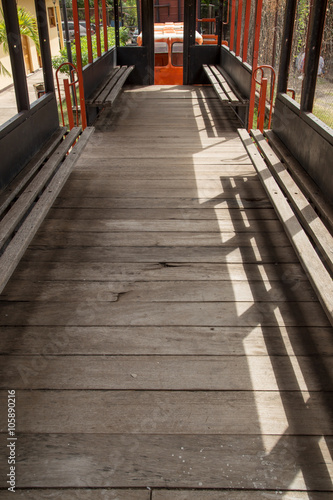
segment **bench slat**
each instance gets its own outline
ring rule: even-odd
[[[66,131],[66,127],[61,127],[56,131],[46,143],[15,178],[0,194],[0,217],[11,203],[16,196],[20,193],[43,163],[53,152],[61,141]]]
[[[113,69],[107,74],[105,78],[95,91],[92,94],[87,100],[86,98],[86,104],[90,106],[93,106],[95,101],[103,91],[108,84],[111,79],[115,76],[120,69],[120,68],[121,67],[117,66],[115,68],[111,68]]]
[[[204,64],[203,68],[210,82],[213,86],[215,91],[222,102],[229,102],[229,98],[228,96],[221,87],[218,81],[214,75],[210,67]]]
[[[333,238],[297,184],[271,148],[261,132],[257,130],[251,130],[251,134],[254,138],[270,167],[276,180],[294,208],[297,214],[317,246],[331,272],[333,272]]]
[[[32,240],[52,205],[66,181],[77,161],[80,154],[86,145],[94,129],[88,126],[82,134],[78,142],[67,156],[36,203],[6,248],[4,253],[0,258],[0,293],[2,292],[14,270],[18,264],[26,249]]]
[[[97,106],[105,104],[105,100],[111,91],[112,89],[117,83],[127,68],[123,66],[124,67],[120,67],[116,74],[110,79],[104,89],[95,100],[93,104]]]
[[[323,197],[318,187],[309,175],[295,159],[287,148],[272,130],[267,130],[263,133],[268,139],[270,145],[275,153],[286,162],[290,173],[296,180],[302,190],[311,201],[322,218],[328,228],[333,232],[333,208]]]
[[[134,66],[130,66],[125,69],[125,71],[119,79],[116,84],[112,89],[110,93],[105,100],[105,103],[107,103],[111,106],[119,94],[127,78],[134,68]]]
[[[217,79],[228,98],[230,102],[239,102],[238,98],[232,90],[227,82],[218,69],[214,66],[210,65],[209,67]]]
[[[60,144],[53,154],[40,171],[20,195],[18,199],[3,218],[0,224],[0,247],[1,249],[15,229],[30,208],[34,201],[65,156],[72,145],[80,133],[80,128],[73,128],[64,140]]]
[[[303,267],[325,311],[330,322],[333,326],[333,281],[318,255],[280,188],[247,131],[239,128],[238,133],[255,167],[270,200],[273,205],[291,243],[294,248]]]

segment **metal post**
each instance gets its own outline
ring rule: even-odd
[[[280,60],[278,81],[277,88],[277,93],[286,93],[288,84],[289,69],[292,49],[293,35],[295,20],[297,4],[297,0],[288,0],[285,9],[285,15],[283,31],[281,51]]]
[[[84,0],[85,16],[86,27],[87,37],[88,60],[89,63],[92,63],[93,61],[92,45],[91,32],[90,13],[90,9],[89,0]]]
[[[8,45],[12,69],[17,107],[18,112],[29,109],[30,107],[26,78],[20,31],[18,19],[16,2],[3,2],[3,11],[6,28],[8,35]]]
[[[247,0],[246,3],[245,21],[244,26],[243,48],[242,55],[242,60],[243,62],[247,62],[248,45],[249,33],[249,29],[251,10],[251,0]]]
[[[115,29],[115,35],[116,47],[118,47],[120,46],[120,42],[119,23],[119,9],[118,0],[114,0],[114,11]]]
[[[184,25],[183,48],[183,84],[187,86],[190,82],[190,47],[195,45],[195,37],[196,15],[196,0],[185,0],[184,5]]]
[[[142,0],[142,28],[143,46],[145,46],[147,50],[147,66],[148,84],[153,86],[154,82],[154,7],[153,0]]]
[[[234,38],[235,26],[236,8],[236,0],[231,0],[232,4],[231,18],[230,31],[230,40],[229,47],[230,45],[230,50],[233,51],[234,47]]]
[[[243,0],[239,0],[238,3],[238,7],[237,26],[236,47],[236,56],[239,56],[240,54],[241,35],[242,27],[242,18],[243,4]]]
[[[99,18],[99,5],[98,0],[94,0],[94,12],[95,18],[96,34],[97,54],[98,57],[101,57],[101,49],[100,32],[100,28],[99,23],[100,25]]]
[[[304,76],[301,99],[301,111],[312,112],[316,86],[317,74],[320,56],[321,45],[325,21],[326,12],[328,0],[312,0],[310,14],[306,52],[304,67]]]
[[[107,52],[108,50],[108,44],[107,29],[107,25],[106,0],[102,0],[102,15],[103,25],[104,43],[104,51]]]
[[[50,46],[49,37],[48,22],[45,4],[45,0],[35,0],[35,6],[37,21],[39,35],[41,56],[43,68],[44,80],[45,92],[55,92],[52,63]]]
[[[223,0],[219,0],[219,8],[218,12],[219,12],[218,16],[218,20],[216,28],[217,29],[218,41],[218,46],[221,46],[222,42],[222,32],[223,14]]]

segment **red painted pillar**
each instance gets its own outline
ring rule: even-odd
[[[252,66],[252,76],[258,64],[259,51],[260,34],[263,0],[257,0],[257,11],[255,28],[254,39],[253,55]],[[253,123],[254,110],[255,100],[256,80],[252,77],[252,82],[251,87],[249,109],[248,126],[248,130],[252,129]]]

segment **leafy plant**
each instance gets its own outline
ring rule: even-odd
[[[56,70],[62,64],[68,61],[67,51],[66,48],[60,49],[60,56],[52,57],[52,65]],[[88,65],[88,48],[87,37],[80,37],[81,44],[81,48],[82,66]],[[115,45],[115,28],[109,26],[107,30],[108,38],[108,46],[111,47]],[[125,28],[120,28],[120,44],[125,46],[129,36],[129,31]],[[92,35],[92,50],[94,60],[97,56],[97,42],[96,35]],[[77,59],[75,41],[73,41],[71,47],[73,63],[75,66],[77,63]],[[104,47],[104,33],[102,29],[100,33],[101,41],[101,47]],[[69,66],[65,66],[59,70],[63,73],[68,73]]]
[[[34,42],[36,46],[37,52],[40,56],[40,48],[38,31],[37,22],[35,18],[30,14],[22,7],[18,7],[18,18],[20,31],[21,35],[24,35],[28,37]],[[0,45],[2,45],[4,52],[7,53],[9,52],[7,33],[2,9],[0,9],[2,19],[0,21]],[[0,61],[0,75],[4,75],[11,76],[10,72],[6,69],[4,65]]]

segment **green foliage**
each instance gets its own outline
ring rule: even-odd
[[[24,35],[28,37],[35,43],[38,55],[40,53],[40,48],[38,31],[37,22],[35,18],[26,11],[23,7],[18,7],[18,18],[20,31],[21,35]],[[9,51],[7,35],[3,12],[0,8],[1,17],[0,24],[0,45],[2,45],[4,52],[8,53]],[[12,76],[9,72],[0,61],[0,75]]]
[[[67,50],[65,48],[60,50],[60,56],[52,57],[52,66],[56,69],[62,64],[68,61]],[[81,48],[82,66],[88,65],[88,51],[87,36],[81,38]],[[108,44],[109,48],[115,45],[115,28],[109,26],[107,30],[108,36]],[[124,46],[129,38],[129,34],[127,28],[120,28],[120,45]],[[96,35],[92,35],[92,44],[93,58],[95,59],[97,56],[97,44]],[[76,65],[77,63],[76,48],[74,40],[71,46],[72,52],[73,64]],[[103,52],[104,42],[104,34],[102,29],[100,33],[101,37],[101,47]],[[59,70],[64,73],[69,73],[69,66],[65,66]]]

